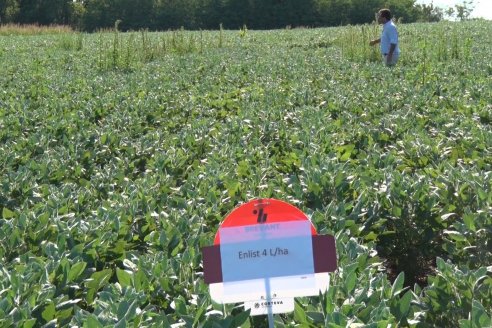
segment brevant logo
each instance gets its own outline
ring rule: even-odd
[[[257,220],[258,221],[256,222],[261,224],[266,222],[267,220],[267,214],[263,212],[263,209],[258,210],[260,211],[255,210],[254,209],[253,214],[258,214]]]

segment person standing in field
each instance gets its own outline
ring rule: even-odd
[[[392,66],[396,64],[399,58],[400,53],[397,28],[393,22],[391,13],[389,9],[382,9],[378,12],[377,17],[378,23],[383,25],[383,30],[380,38],[369,41],[371,46],[380,43],[380,47],[383,58],[384,63],[388,66]]]

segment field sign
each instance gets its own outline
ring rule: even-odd
[[[294,297],[318,295],[329,288],[329,273],[336,269],[335,237],[327,235],[318,235],[314,227],[304,213],[290,204],[274,199],[258,199],[249,202],[233,210],[221,224],[215,237],[214,245],[202,248],[205,282],[210,285],[210,293],[213,300],[219,303],[228,303],[245,302],[245,308],[250,310],[253,315],[289,312],[294,310]]]

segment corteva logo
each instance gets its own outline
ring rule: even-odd
[[[283,301],[279,300],[277,301],[272,301],[260,302],[256,302],[254,306],[256,309],[261,308],[259,307],[266,308],[271,307],[275,305],[283,305]]]
[[[263,212],[263,209],[258,210],[260,211],[254,209],[253,214],[258,214],[257,221],[257,223],[265,223],[267,219],[267,214]]]

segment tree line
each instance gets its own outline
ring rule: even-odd
[[[471,1],[447,10],[431,5],[416,4],[416,0],[0,0],[0,24],[9,24],[68,25],[75,29],[89,32],[113,27],[117,21],[120,30],[163,30],[184,28],[189,30],[208,29],[217,29],[221,26],[227,29],[237,29],[245,26],[251,29],[270,29],[290,27],[316,27],[371,23],[375,18],[375,13],[381,8],[390,8],[396,18],[403,20],[403,22],[436,21],[455,14],[462,19],[467,17],[471,11]]]

